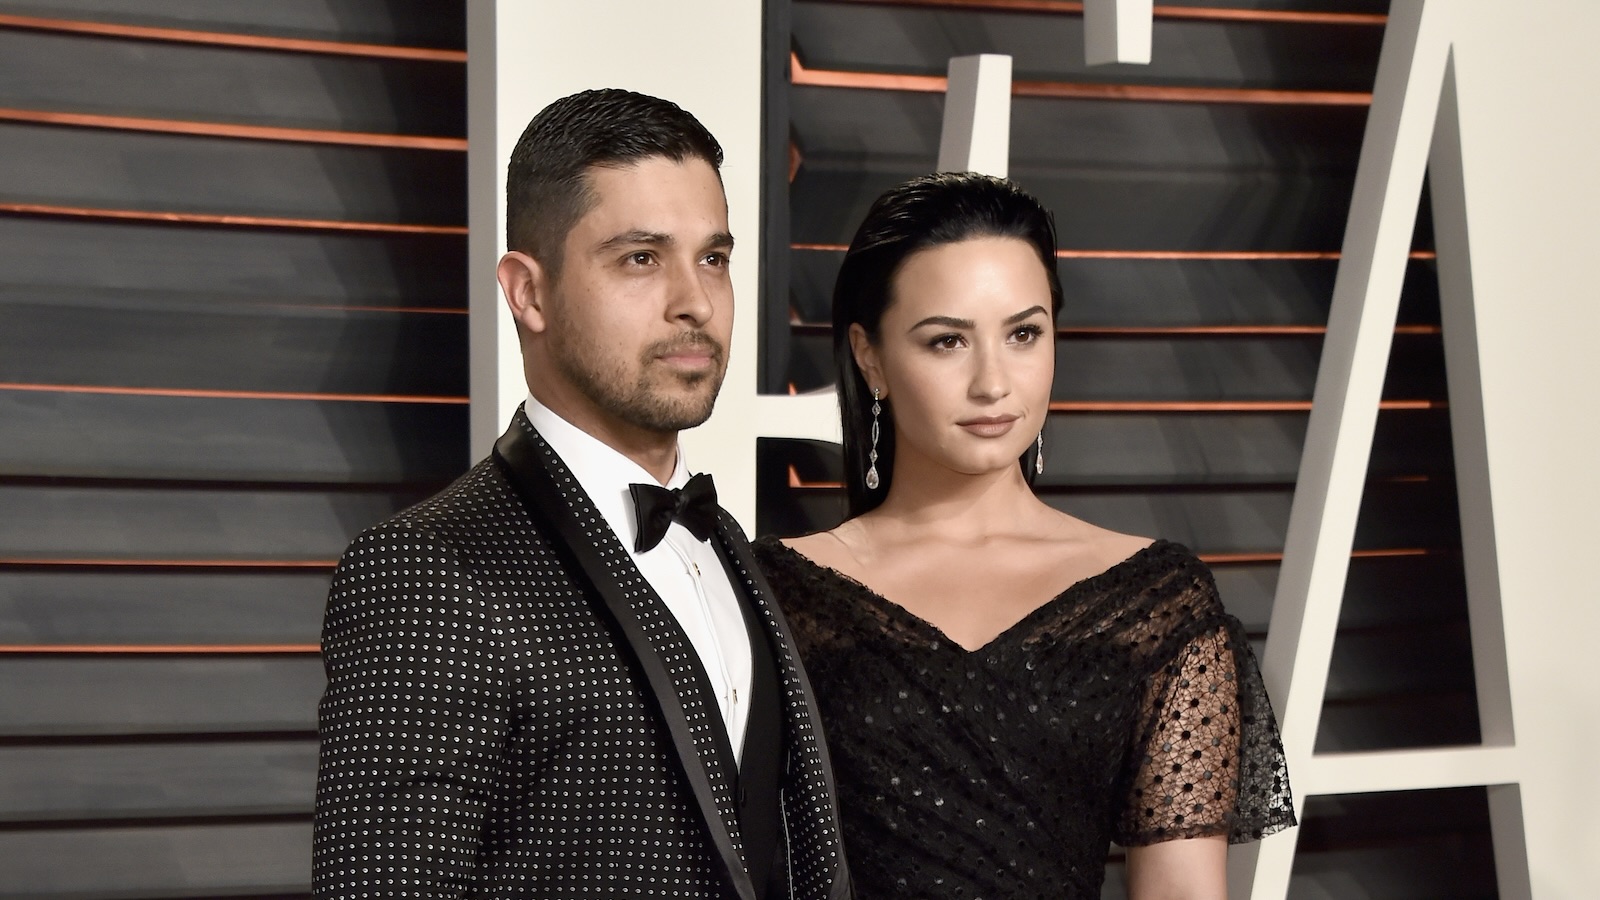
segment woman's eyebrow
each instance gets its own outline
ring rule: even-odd
[[[930,325],[961,329],[971,329],[976,326],[973,320],[947,316],[938,315],[925,318],[912,325],[908,331],[913,331]],[[1027,319],[1037,314],[1047,314],[1046,309],[1038,304],[1027,309],[1007,317],[1002,324],[1011,325]]]
[[[1046,310],[1040,304],[1015,314],[1009,317],[1005,320],[1005,324],[1009,325],[1018,323],[1036,314],[1047,314]]]
[[[975,327],[973,320],[939,315],[928,317],[914,324],[908,330],[913,331],[920,328],[931,325],[962,329],[970,329]]]

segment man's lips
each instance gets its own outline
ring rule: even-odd
[[[708,349],[699,349],[689,350],[685,349],[659,355],[658,359],[669,364],[689,368],[702,368],[711,366],[716,355]]]
[[[716,342],[707,336],[697,336],[663,343],[654,347],[653,358],[672,366],[688,369],[702,369],[714,367],[721,358],[721,348]]]

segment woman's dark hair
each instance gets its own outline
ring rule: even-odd
[[[914,178],[887,191],[873,203],[846,253],[835,283],[832,305],[832,336],[843,431],[844,478],[847,492],[847,516],[852,518],[879,506],[887,494],[892,478],[895,451],[892,402],[883,400],[877,451],[878,488],[866,488],[873,400],[869,388],[854,359],[849,338],[850,325],[860,324],[871,342],[878,342],[881,319],[892,298],[892,281],[907,259],[922,250],[979,237],[1012,237],[1028,242],[1037,252],[1050,286],[1052,316],[1059,312],[1063,294],[1056,268],[1056,236],[1053,218],[1038,200],[1008,180],[974,173],[942,173]],[[1035,449],[1031,446],[1018,461],[1024,474],[1032,484]]]

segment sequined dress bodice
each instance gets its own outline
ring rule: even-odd
[[[1099,898],[1110,842],[1128,846],[1213,834],[1241,842],[1291,826],[1293,813],[1279,735],[1255,661],[1240,624],[1223,610],[1208,568],[1180,545],[1160,541],[1106,572],[1073,585],[977,650],[968,651],[930,624],[857,582],[771,539],[756,542],[756,554],[787,616],[814,689],[832,757],[847,853],[858,898]]]

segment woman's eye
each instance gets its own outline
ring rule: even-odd
[[[930,343],[931,347],[938,350],[950,350],[957,349],[961,343],[961,336],[953,334],[946,334],[934,338]]]
[[[1031,343],[1040,339],[1043,335],[1043,329],[1036,325],[1026,325],[1016,330],[1012,336],[1014,341],[1018,343]]]

